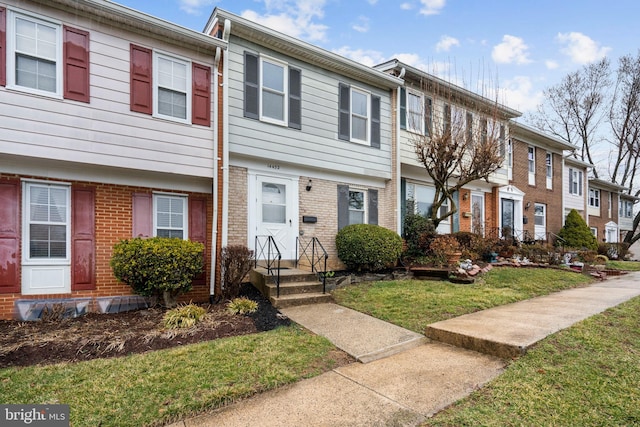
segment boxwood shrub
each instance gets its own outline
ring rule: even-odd
[[[336,236],[336,246],[339,259],[350,269],[360,271],[377,271],[394,266],[402,252],[402,240],[398,234],[381,226],[369,224],[355,224],[344,227],[340,230]]]

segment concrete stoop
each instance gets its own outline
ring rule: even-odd
[[[269,274],[266,268],[261,267],[257,267],[250,272],[250,281],[271,303],[275,308],[281,308],[312,304],[333,302],[333,299],[329,293],[323,293],[323,284],[319,279],[317,274],[294,268],[284,268],[280,269],[280,290],[278,295],[276,274]]]

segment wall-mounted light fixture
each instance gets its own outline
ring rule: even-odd
[[[312,187],[312,181],[310,178],[306,187],[306,191],[311,191]]]
[[[469,193],[467,192],[466,191],[463,195],[462,199],[466,201],[467,199],[468,201],[469,195]]]
[[[527,210],[531,207],[531,203],[529,202],[527,202],[525,206],[525,210]]]

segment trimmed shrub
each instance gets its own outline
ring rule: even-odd
[[[166,329],[171,329],[188,328],[193,326],[203,318],[207,311],[204,308],[191,303],[192,304],[182,305],[166,312],[163,318],[163,324]]]
[[[242,283],[245,277],[249,272],[253,266],[254,262],[254,252],[242,245],[230,245],[223,248],[220,255],[221,259],[222,275],[222,295],[224,299],[232,299],[238,297]]]
[[[564,246],[577,249],[581,249],[596,250],[598,247],[598,243],[596,238],[592,233],[585,221],[575,209],[572,209],[566,218],[564,225],[558,234],[559,237],[564,240]],[[558,239],[555,245],[559,245],[563,243]]]
[[[204,247],[201,243],[173,238],[154,237],[147,239],[137,238],[122,240],[115,245],[110,264],[115,276],[119,281],[132,287],[134,293],[145,296],[162,296],[166,307],[175,307],[177,296],[191,290],[193,279],[202,273],[204,262],[203,255]]]
[[[453,254],[460,251],[460,245],[457,239],[452,234],[448,234],[444,235],[437,235],[432,241],[429,247],[430,252],[429,254],[435,263],[439,265],[446,265],[448,262],[448,258]]]
[[[394,232],[381,226],[370,224],[355,224],[344,227],[340,230],[336,236],[336,246],[339,258],[348,268],[358,271],[378,271],[395,265],[402,252],[402,239]]]

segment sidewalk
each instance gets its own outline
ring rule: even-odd
[[[325,374],[265,393],[211,413],[176,423],[171,427],[224,426],[352,426],[416,425],[458,400],[466,396],[503,372],[507,362],[495,355],[507,358],[524,353],[531,346],[549,335],[588,317],[640,295],[640,273],[632,273],[583,288],[568,290],[455,318],[429,325],[427,335],[465,348],[428,340],[418,334],[334,304],[321,304],[280,310],[294,321],[316,333],[325,336],[337,346],[363,362],[341,367]]]

